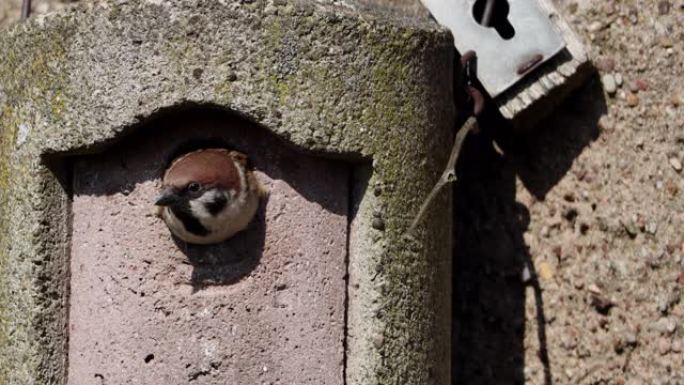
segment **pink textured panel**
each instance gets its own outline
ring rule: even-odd
[[[195,381],[201,384],[342,384],[347,226],[348,168],[342,163],[304,155],[291,150],[258,127],[212,112],[204,111],[185,118],[165,118],[137,130],[143,131],[102,154],[80,158],[74,163],[74,185],[69,338],[69,384],[177,384]],[[257,178],[271,191],[250,228],[222,245],[206,247],[187,245],[173,239],[162,221],[151,214],[166,159],[185,140],[201,138],[222,138],[249,155],[257,170]]]

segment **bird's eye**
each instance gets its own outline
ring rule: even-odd
[[[199,183],[193,182],[189,184],[188,183],[187,190],[190,192],[197,192],[201,190],[201,187]]]

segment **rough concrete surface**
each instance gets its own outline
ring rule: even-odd
[[[343,379],[349,170],[345,164],[295,153],[261,128],[209,111],[198,111],[190,117],[174,116],[150,123],[150,132],[128,139],[101,155],[85,156],[75,160],[69,330],[69,384],[167,384],[197,381],[204,384],[343,384]],[[159,179],[169,155],[186,142],[205,138],[220,139],[249,155],[260,182],[270,193],[249,229],[216,247],[192,246],[172,238],[164,223],[152,214],[151,205],[159,191]]]
[[[423,21],[357,11],[345,4],[175,0],[171,1],[112,1],[81,4],[59,14],[40,16],[4,29],[0,36],[0,234],[0,384],[63,383],[66,374],[68,275],[70,244],[71,184],[68,171],[74,156],[102,153],[130,135],[138,135],[152,118],[209,105],[235,113],[271,132],[289,146],[312,155],[336,158],[348,166],[355,180],[349,238],[359,242],[350,245],[347,308],[347,332],[344,367],[347,384],[401,383],[445,384],[449,379],[450,267],[450,202],[444,193],[416,234],[406,235],[406,229],[446,160],[454,116],[450,93],[453,58],[451,37],[444,30]],[[140,357],[130,359],[140,366]]]
[[[505,151],[503,156],[492,147],[490,137],[473,138],[467,143],[455,198],[458,227],[455,280],[454,384],[682,384],[683,307],[682,302],[684,182],[677,166],[684,161],[682,35],[684,4],[681,0],[573,1],[555,1],[586,45],[598,69],[598,76],[568,99],[542,123],[505,145],[505,138],[498,138]]]

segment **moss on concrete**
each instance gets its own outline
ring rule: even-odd
[[[454,114],[450,92],[452,46],[449,34],[434,25],[326,5],[279,2],[225,3],[207,0],[170,0],[157,5],[152,2],[95,2],[67,12],[16,26],[0,37],[0,165],[0,232],[0,279],[0,384],[62,383],[64,379],[68,226],[68,196],[54,164],[47,168],[46,159],[61,159],[72,154],[99,151],[136,129],[138,123],[166,108],[193,103],[215,105],[244,115],[300,149],[371,165],[369,188],[360,192],[353,237],[359,241],[350,258],[350,280],[356,282],[349,306],[347,384],[446,384],[448,380],[449,276],[450,203],[444,195],[416,237],[404,234],[415,212],[436,179],[447,156]],[[384,219],[385,230],[374,229],[370,222],[378,214]],[[369,343],[379,336],[385,337],[382,343]],[[380,186],[382,193],[374,196],[374,186]]]

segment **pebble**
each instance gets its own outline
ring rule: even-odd
[[[614,71],[615,67],[615,61],[611,58],[603,58],[598,60],[596,65],[598,70],[603,73],[609,73]]]
[[[578,290],[582,290],[584,287],[584,282],[582,282],[580,278],[575,278],[573,281],[573,286]]]
[[[676,331],[677,327],[677,322],[676,320],[672,318],[668,318],[668,320],[666,324],[666,330],[668,334],[672,334]]]
[[[673,157],[669,159],[669,163],[672,168],[677,172],[681,172],[683,167],[681,161],[678,159],[674,157]]]
[[[637,139],[636,144],[636,148],[641,149],[645,148],[644,147],[644,139],[645,138],[641,137]]]
[[[639,105],[639,98],[636,94],[632,93],[629,93],[626,98],[627,104],[630,107],[635,107]]]
[[[633,25],[639,24],[638,23],[639,19],[639,15],[638,10],[634,7],[633,7],[629,9],[628,14],[628,18]]]
[[[582,344],[578,346],[576,350],[578,358],[584,359],[590,357],[591,357],[592,352],[591,351],[585,344]]]
[[[600,118],[597,125],[600,130],[603,131],[609,132],[614,130],[615,128],[615,123],[613,119],[606,115],[604,115],[600,117]]]
[[[602,81],[604,89],[608,94],[609,95],[613,96],[616,94],[617,90],[617,84],[615,79],[613,75],[609,74],[607,74],[602,77]]]
[[[668,314],[670,310],[670,303],[667,297],[663,295],[660,295],[656,300],[656,307],[659,312],[664,315]]]
[[[593,33],[596,32],[600,31],[603,27],[603,24],[599,21],[595,21],[588,26],[588,31]]]
[[[598,286],[595,284],[593,283],[589,285],[587,289],[588,291],[594,294],[601,294],[602,292]]]
[[[560,345],[566,350],[572,351],[573,350],[577,347],[577,340],[576,335],[574,332],[570,331],[571,332],[566,333],[561,336],[561,340]]]
[[[275,289],[277,291],[282,291],[288,288],[286,283],[278,283],[280,284],[276,284]]]
[[[628,220],[624,222],[623,221],[623,226],[628,235],[633,239],[634,238],[638,235],[638,229],[635,222],[632,220]]]
[[[597,312],[603,315],[608,315],[611,308],[615,306],[615,303],[606,297],[601,295],[592,295],[591,300],[591,304]]]
[[[543,226],[540,232],[540,235],[545,238],[548,238],[550,235],[550,230],[549,226]]]
[[[605,232],[609,230],[610,228],[610,226],[606,218],[600,216],[596,218],[597,225],[598,224],[599,231]]]
[[[614,76],[617,87],[622,87],[624,81],[623,77],[621,73],[615,73]]]
[[[625,342],[630,346],[636,346],[638,342],[637,335],[633,332],[627,332],[624,337],[625,337]]]
[[[656,269],[660,268],[664,261],[664,253],[660,253],[649,257],[647,257],[646,263],[650,268],[655,270]]]
[[[671,350],[671,344],[669,340],[663,338],[658,341],[658,350],[661,355],[665,355],[669,353]]]
[[[672,197],[676,196],[679,192],[679,188],[678,186],[673,180],[669,179],[668,181],[667,179],[665,186],[666,190],[671,197]]]
[[[539,275],[543,280],[548,281],[552,279],[554,274],[552,268],[550,264],[546,262],[541,262],[539,265]]]
[[[682,97],[677,93],[673,93],[671,96],[671,103],[673,107],[677,107],[681,105],[682,103]]]
[[[614,340],[613,345],[614,351],[619,354],[621,354],[628,348],[634,348],[637,344],[637,338],[635,334],[630,332],[623,333]]]
[[[651,328],[655,331],[663,335],[669,335],[673,334],[676,330],[677,324],[676,320],[672,317],[664,317],[659,319],[659,320],[652,324]]]
[[[638,79],[636,80],[635,81],[636,86],[638,90],[639,91],[645,91],[649,89],[648,82],[644,79]]]
[[[659,39],[659,41],[660,45],[664,48],[669,48],[673,47],[674,43],[672,39],[668,37],[663,37]]]
[[[383,219],[381,218],[377,218],[377,217],[372,220],[372,227],[377,230],[382,231],[386,230],[385,229],[385,223]]]
[[[640,89],[636,81],[637,80],[631,80],[628,85],[628,89],[633,93],[638,93]]]
[[[660,1],[658,4],[658,9],[659,15],[666,15],[669,13],[671,5],[669,1]]]
[[[674,341],[671,345],[671,350],[676,353],[681,353],[682,351],[682,341],[680,340],[676,340],[678,341]]]

